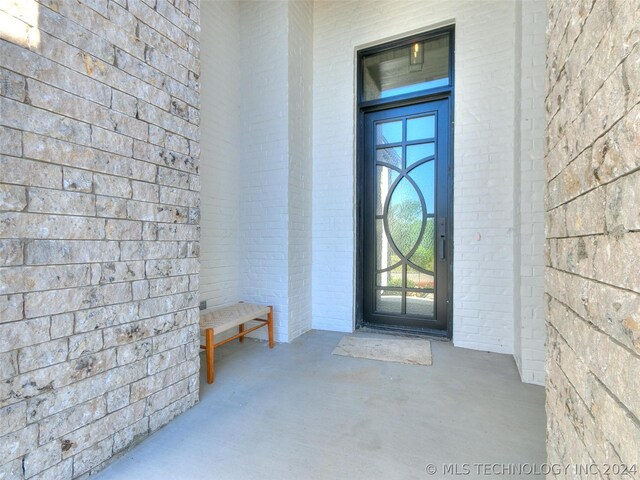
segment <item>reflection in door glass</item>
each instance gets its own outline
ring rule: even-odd
[[[376,164],[376,216],[384,218],[376,218],[376,282],[375,311],[387,314],[404,314],[434,317],[435,267],[435,141],[428,141],[421,143],[407,144],[408,142],[429,139],[435,135],[435,115],[429,114],[406,119],[408,139],[403,138],[403,120],[388,121],[376,124],[376,143],[381,145],[374,148]],[[396,142],[401,145],[392,147],[384,146]],[[407,155],[403,163],[403,153]],[[399,289],[389,291],[389,287]]]
[[[407,120],[407,141],[412,141],[428,139],[435,137],[435,115],[429,115],[427,116],[412,118]]]
[[[434,169],[435,161],[428,161],[428,162],[421,164],[410,172],[410,176],[414,179],[420,190],[424,199],[427,210],[427,214],[433,214],[435,210],[435,174]]]
[[[410,257],[409,261],[415,265],[430,272],[434,272],[435,262],[435,240],[434,236],[435,232],[435,219],[431,217],[427,219],[424,233],[419,246],[416,250],[414,254]]]
[[[435,146],[434,142],[429,142],[427,143],[418,144],[414,145],[410,145],[406,147],[407,169],[412,165],[430,157],[433,157],[435,153]]]
[[[385,232],[382,219],[376,219],[376,266],[377,270],[384,270],[397,264],[401,260],[390,246],[387,235]]]
[[[402,147],[394,147],[390,148],[378,148],[376,151],[376,161],[379,163],[385,163],[396,167],[401,170],[402,166]]]
[[[406,303],[406,313],[409,314],[432,317],[434,312],[434,293],[414,292],[407,292]]]
[[[377,124],[376,129],[376,139],[377,145],[381,145],[393,143],[398,143],[402,142],[403,135],[402,120],[382,123]]]
[[[402,294],[400,291],[382,290],[377,290],[376,295],[376,310],[380,312],[389,313],[393,313],[400,314],[402,310]]]
[[[385,202],[393,183],[397,178],[399,174],[395,170],[382,166],[377,166],[377,186],[378,190],[377,199],[377,208],[376,215],[382,215]]]
[[[408,255],[417,243],[422,227],[424,211],[417,191],[407,178],[403,177],[398,183],[392,194],[389,204],[387,215],[387,220],[389,227],[389,235],[401,254]]]
[[[386,271],[381,272],[377,274],[377,286],[385,287],[389,286],[396,287],[402,287],[402,273],[403,269],[401,265],[399,267]]]
[[[407,266],[407,277],[406,286],[409,288],[433,289],[435,285],[434,282],[434,278],[433,274],[424,273],[410,266]]]

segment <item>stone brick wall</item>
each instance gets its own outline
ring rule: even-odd
[[[546,154],[546,307],[548,339],[546,401],[548,422],[547,447],[549,461],[567,464],[640,464],[640,255],[640,36],[640,7],[637,2],[611,2],[603,0],[573,2],[550,0],[547,36]]]
[[[199,365],[197,329],[199,224],[199,93],[199,1],[186,0],[96,0],[88,1],[27,0],[0,3],[0,305],[0,478],[80,478],[100,468],[108,459],[197,402]]]

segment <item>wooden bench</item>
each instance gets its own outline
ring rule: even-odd
[[[268,328],[269,348],[273,348],[274,344],[273,335],[273,307],[243,302],[226,307],[207,309],[200,312],[200,332],[205,338],[205,344],[200,347],[206,351],[207,381],[210,385],[214,380],[214,349],[237,338],[241,343],[245,335],[266,325]],[[238,326],[238,333],[217,343],[214,340],[215,336],[223,333]],[[244,323],[255,320],[260,323],[245,330]],[[268,318],[258,318],[264,316]]]

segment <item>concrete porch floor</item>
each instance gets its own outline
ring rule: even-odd
[[[398,479],[443,478],[443,463],[486,463],[543,463],[545,459],[545,439],[544,388],[521,383],[512,357],[455,348],[449,343],[432,341],[433,366],[426,367],[364,360],[330,355],[343,334],[331,332],[311,331],[289,344],[279,344],[270,352],[264,342],[248,339],[242,345],[234,341],[216,351],[216,382],[212,385],[206,384],[202,367],[200,403],[145,440],[98,475],[99,480],[124,479],[368,479]],[[435,464],[439,474],[429,476],[425,471],[427,464]]]

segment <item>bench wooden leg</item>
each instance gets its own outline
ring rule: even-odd
[[[242,333],[244,330],[244,325],[242,324],[238,326],[239,333]],[[244,336],[240,336],[239,338],[239,342],[242,343],[244,339]]]
[[[273,308],[274,307],[270,306],[270,310],[268,314],[268,332],[269,344],[269,348],[273,348],[274,346],[273,329]]]
[[[207,374],[207,383],[212,384],[214,381],[214,332],[212,328],[208,328],[205,332],[205,350],[206,354]]]

